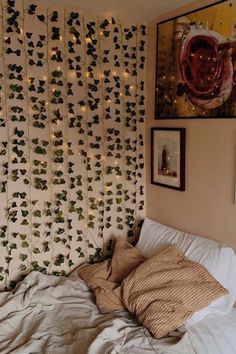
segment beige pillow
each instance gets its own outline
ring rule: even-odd
[[[138,320],[150,331],[155,338],[160,338],[165,336],[172,330],[174,330],[184,323],[196,311],[200,310],[208,305],[214,300],[226,294],[229,292],[220,285],[204,267],[187,259],[175,245],[170,245],[153,257],[147,260],[133,271],[123,282],[121,286],[122,301],[128,310],[137,316]]]
[[[146,260],[146,258],[134,247],[125,239],[120,236],[116,241],[113,255],[111,261],[111,272],[109,280],[116,282],[120,282],[128,275],[138,266]]]
[[[116,241],[113,255],[111,260],[107,260],[99,263],[82,265],[82,266],[78,268],[78,273],[94,293],[97,305],[101,313],[107,313],[123,309],[125,308],[121,301],[120,292],[120,282],[136,267],[146,260],[127,240],[119,238]]]

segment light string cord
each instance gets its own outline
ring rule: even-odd
[[[26,81],[25,79],[26,92],[27,114],[27,126],[28,144],[28,148],[29,170],[29,180],[30,182],[28,186],[29,202],[29,227],[30,239],[31,249],[29,249],[30,255],[30,264],[32,264],[33,258],[35,261],[35,258],[33,254],[34,244],[33,238],[32,217],[33,212],[32,207],[32,179],[31,158],[31,149],[32,151],[30,136],[30,113],[29,106],[30,104],[29,99],[28,82],[29,76],[28,78],[27,59],[27,50],[26,46],[25,29],[25,21],[24,6],[24,2],[22,1],[23,18],[22,19],[22,30],[24,46],[25,56],[25,64],[24,62],[25,70],[25,75]]]
[[[48,95],[48,112],[47,110],[49,124],[48,122],[49,131],[48,129],[49,135],[49,182],[50,180],[49,186],[50,190],[49,190],[51,214],[51,219],[50,238],[51,256],[51,260],[49,269],[49,273],[53,272],[52,271],[53,262],[54,258],[54,247],[53,243],[54,227],[54,217],[53,219],[54,211],[54,201],[53,186],[52,182],[53,178],[53,161],[52,140],[52,136],[54,136],[54,131],[52,128],[51,115],[51,111],[50,98],[51,100],[50,90],[51,84],[50,79],[51,75],[50,68],[50,43],[49,39],[50,37],[49,22],[48,20],[46,26],[47,30],[47,51],[48,59],[47,63],[48,83],[48,87],[47,91]],[[47,20],[49,17],[49,8],[47,8]]]
[[[5,54],[5,50],[4,29],[4,12],[3,3],[1,0],[1,19],[2,39],[1,37],[2,43],[3,64],[4,72],[4,104],[5,124],[6,124],[8,141],[7,148],[8,170],[6,188],[6,194],[7,210],[9,210],[9,199],[10,201],[9,192],[9,183],[10,165],[10,161],[11,161],[10,157],[11,153],[10,148],[10,130],[8,116],[7,94],[7,76],[8,78],[6,67],[6,62],[4,52]],[[10,228],[9,217],[7,217],[7,247],[6,245],[8,257],[10,253],[9,249],[10,235]],[[5,277],[4,281],[5,287],[7,286],[7,282],[9,273],[10,264],[8,261],[7,266],[7,267],[5,271]]]
[[[66,107],[67,114],[66,115],[67,118],[65,123],[66,125],[65,133],[66,145],[64,151],[65,149],[66,175],[66,186],[67,194],[66,217],[65,219],[67,223],[66,227],[66,231],[67,239],[69,249],[68,254],[68,259],[70,259],[71,249],[71,245],[69,231],[69,216],[70,212],[69,212],[71,196],[70,194],[69,177],[68,171],[69,165],[69,150],[68,152],[69,146],[68,147],[69,139],[69,122],[68,97],[67,93],[68,87],[68,69],[67,71],[68,56],[66,44],[66,18],[67,20],[66,13],[66,9],[64,9],[64,17],[63,21],[64,27],[63,42],[65,50],[65,81],[66,93],[65,97]],[[68,267],[71,268],[71,266]]]

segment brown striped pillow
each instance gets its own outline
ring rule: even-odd
[[[122,301],[128,310],[137,316],[138,320],[150,331],[155,338],[161,338],[165,336],[172,330],[174,330],[184,323],[195,312],[205,307],[218,298],[229,292],[220,285],[204,267],[197,263],[188,260],[175,245],[170,245],[156,255],[146,261],[134,270],[123,282],[121,286]]]
[[[111,260],[107,260],[99,263],[82,265],[82,266],[78,268],[78,273],[95,295],[96,303],[101,313],[107,313],[123,309],[125,308],[121,301],[120,292],[120,283],[126,276],[130,274],[132,270],[146,260],[137,249],[130,244],[125,238],[118,238],[116,241],[113,255]]]

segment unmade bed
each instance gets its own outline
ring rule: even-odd
[[[148,330],[146,326],[138,322],[137,317],[126,310],[118,310],[103,314],[99,310],[96,296],[79,275],[88,265],[80,267],[67,277],[50,275],[45,275],[39,272],[32,272],[12,291],[0,293],[0,354],[7,354],[88,354],[146,354],[150,353],[163,354],[236,354],[236,308],[232,308],[236,298],[236,259],[234,251],[227,246],[201,237],[185,233],[146,219],[143,225],[139,241],[135,248],[130,245],[132,253],[142,251],[142,255],[146,260],[125,278],[124,283],[150,261],[154,259],[153,255],[165,244],[171,244],[168,249],[178,246],[185,255],[194,262],[198,262],[227,289],[227,294],[218,298],[196,313],[175,330],[170,332],[161,339],[155,339]],[[115,259],[116,245],[111,259]],[[95,264],[95,270],[100,268]],[[119,253],[118,261],[122,258]]]
[[[17,287],[14,293],[1,293],[0,298],[0,350],[1,354],[13,353],[20,354],[38,353],[69,354],[86,354],[131,353],[144,354],[148,353],[169,354],[232,354],[236,353],[236,309],[232,310],[228,316],[217,315],[211,315],[194,325],[172,333],[170,337],[160,340],[153,339],[147,330],[142,326],[126,311],[122,311],[107,315],[101,315],[95,305],[93,295],[84,282],[78,276],[64,277],[48,276],[34,271]]]

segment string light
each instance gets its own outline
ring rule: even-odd
[[[89,78],[90,74],[89,72],[86,72],[85,76],[88,78]]]
[[[81,109],[81,111],[86,111],[86,107],[84,105]]]
[[[103,36],[104,33],[102,31],[99,33],[101,37],[102,36]]]
[[[88,43],[92,42],[91,41],[91,39],[87,37],[86,36],[85,41]]]
[[[63,39],[63,37],[61,35],[60,38],[61,42]]]
[[[58,71],[61,71],[61,67],[59,65],[57,68]]]

